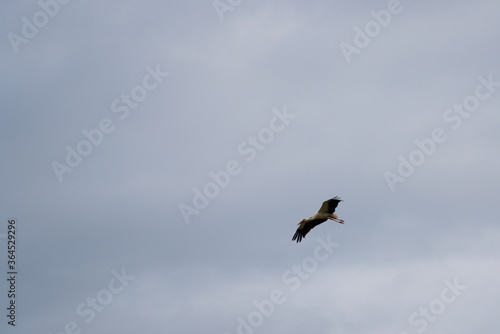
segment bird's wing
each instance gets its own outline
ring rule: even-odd
[[[301,241],[310,230],[316,226],[327,220],[325,219],[314,219],[316,220],[311,220],[300,225],[297,230],[292,239],[293,240],[291,241],[296,240],[297,243]]]
[[[318,212],[319,213],[330,213],[330,214],[334,213],[337,206],[340,201],[342,201],[339,197],[335,197],[333,198],[328,200],[324,202]]]

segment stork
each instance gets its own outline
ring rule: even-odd
[[[342,224],[345,222],[341,219],[339,219],[338,215],[334,213],[338,203],[342,201],[339,197],[335,197],[325,201],[324,201],[320,209],[312,216],[308,218],[304,219],[300,222],[296,232],[293,237],[291,241],[296,240],[297,243],[301,241],[311,229],[329,219]]]

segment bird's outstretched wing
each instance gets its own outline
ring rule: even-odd
[[[339,197],[335,197],[333,198],[328,200],[324,202],[318,212],[321,213],[330,213],[330,214],[334,213],[337,206],[340,201],[342,201]]]
[[[297,243],[301,241],[310,230],[316,226],[326,221],[326,219],[314,219],[316,220],[311,220],[307,222],[303,223],[301,223],[293,237],[291,241],[296,240]]]

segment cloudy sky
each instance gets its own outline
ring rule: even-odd
[[[498,223],[500,92],[499,4],[496,0],[307,1],[81,1],[43,0],[1,3],[1,21],[1,203],[0,248],[2,261],[0,289],[1,333],[228,333],[340,333],[345,334],[492,333],[498,330],[500,229]],[[328,222],[313,229],[300,244],[291,241],[298,222],[318,210],[322,201],[337,195],[344,200],[336,210],[346,224]],[[9,297],[10,284],[7,264],[8,224],[14,218],[16,230],[15,298]],[[9,304],[15,301],[15,326],[9,325]]]

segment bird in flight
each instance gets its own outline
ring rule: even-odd
[[[334,213],[336,208],[340,201],[343,201],[339,197],[335,197],[324,202],[319,210],[312,216],[308,218],[304,219],[300,222],[296,232],[293,237],[291,241],[296,240],[297,243],[301,241],[311,229],[329,219],[337,222],[343,224],[344,222],[343,220],[339,219],[338,215]]]

